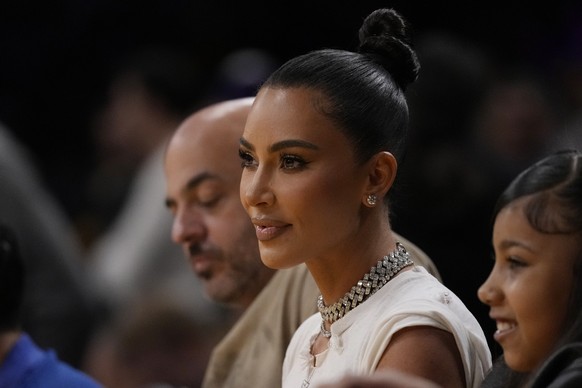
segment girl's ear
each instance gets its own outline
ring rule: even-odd
[[[374,207],[379,199],[381,202],[382,200],[392,186],[396,176],[397,170],[397,162],[394,156],[390,152],[383,151],[375,155],[369,163],[368,183],[363,196],[363,203],[369,207]]]

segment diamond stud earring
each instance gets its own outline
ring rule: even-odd
[[[376,205],[377,201],[377,196],[374,194],[369,194],[366,199],[367,204],[372,207]]]

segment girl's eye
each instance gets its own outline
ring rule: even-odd
[[[507,258],[507,262],[509,263],[509,267],[512,269],[518,269],[527,266],[525,262],[514,256],[511,256]]]
[[[239,156],[241,160],[241,167],[243,168],[247,168],[252,166],[256,164],[253,158],[248,152],[241,150],[239,150]]]
[[[282,155],[280,165],[281,163],[281,168],[287,170],[294,170],[301,169],[305,167],[307,163],[301,158],[297,156],[293,155]]]

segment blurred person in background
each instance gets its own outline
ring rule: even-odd
[[[177,50],[153,47],[136,52],[120,64],[111,81],[109,95],[101,113],[96,119],[95,133],[98,161],[88,188],[87,216],[80,224],[81,234],[85,236],[90,274],[94,277],[98,293],[108,308],[112,317],[119,311],[139,301],[162,294],[170,299],[180,301],[189,308],[212,314],[215,307],[200,298],[191,298],[199,292],[199,283],[195,281],[181,257],[181,251],[166,237],[172,220],[161,204],[164,198],[164,182],[162,166],[163,154],[167,139],[179,124],[202,100],[206,92],[205,77],[197,61]]]
[[[469,251],[472,256],[487,251],[488,243],[485,219],[491,213],[476,200],[481,194],[480,179],[464,160],[467,156],[467,144],[474,118],[490,81],[490,60],[485,52],[470,42],[457,36],[434,31],[429,31],[418,38],[417,53],[423,68],[417,80],[406,92],[410,106],[410,142],[401,168],[402,180],[393,197],[393,223],[395,228],[424,248],[430,257],[438,257],[437,264],[445,284],[460,297],[487,332],[487,324],[492,330],[485,306],[477,299],[474,292],[486,274],[488,269],[486,261],[464,259]],[[448,244],[451,238],[455,239],[455,244]]]
[[[572,3],[571,8],[565,10],[561,24],[562,34],[559,39],[550,43],[553,49],[557,51],[556,59],[549,64],[550,73],[557,81],[559,92],[564,108],[560,116],[565,118],[563,128],[555,142],[554,150],[572,147],[582,148],[582,3]]]
[[[411,107],[411,141],[403,167],[403,180],[394,202],[394,227],[421,245],[431,257],[439,257],[438,265],[445,283],[458,295],[475,315],[487,334],[495,329],[486,309],[473,292],[487,277],[490,241],[488,227],[491,212],[498,194],[518,171],[549,150],[559,127],[556,118],[556,107],[551,98],[551,92],[534,71],[520,67],[511,68],[503,64],[495,63],[486,51],[458,37],[434,33],[425,35],[418,46],[419,57],[423,64],[423,71],[409,92]],[[493,354],[499,354],[500,348],[488,337],[489,345]],[[444,243],[455,237],[454,247]],[[473,260],[465,260],[468,254]]]
[[[206,358],[192,353],[194,338],[180,343],[167,338],[174,323],[176,332],[191,333],[199,326],[214,325],[218,331],[230,317],[225,310],[201,297],[201,285],[192,274],[179,249],[168,237],[172,219],[164,207],[163,153],[169,136],[186,116],[204,101],[207,74],[203,72],[199,62],[183,52],[167,48],[152,47],[133,53],[117,68],[111,81],[109,95],[94,128],[99,159],[88,188],[87,213],[77,223],[87,250],[87,267],[93,281],[94,290],[104,306],[97,331],[92,338],[84,366],[91,374],[111,387],[157,382],[157,378],[196,381],[196,360]],[[191,376],[178,371],[162,376],[158,373],[164,365],[181,365],[184,359],[190,360]],[[153,340],[139,344],[135,338],[148,339],[135,333],[145,327]],[[205,352],[205,340],[198,343],[200,354]],[[163,311],[180,318],[172,320],[164,316]],[[133,344],[126,349],[119,348],[124,342]],[[169,341],[164,349],[162,345],[164,337]],[[156,358],[159,366],[154,368],[152,362]]]
[[[60,359],[76,367],[81,365],[88,341],[95,328],[94,322],[97,316],[98,304],[90,286],[90,278],[85,271],[83,253],[72,226],[62,210],[42,182],[33,158],[27,149],[14,138],[7,128],[0,125],[0,217],[6,225],[12,229],[19,241],[25,241],[19,251],[27,268],[23,295],[21,323],[23,328],[40,347],[54,349]]]
[[[551,99],[553,94],[540,75],[522,67],[509,68],[496,73],[473,120],[470,144],[472,153],[478,168],[490,176],[486,176],[499,192],[517,174],[542,156],[551,151],[552,142],[558,135],[559,126],[556,114],[558,108]]]
[[[164,207],[163,151],[170,134],[174,132],[184,117],[195,109],[216,100],[253,92],[270,66],[272,60],[268,54],[259,50],[235,50],[226,56],[214,73],[205,74],[191,58],[166,50],[141,53],[119,69],[112,83],[110,97],[96,130],[104,155],[102,166],[95,176],[94,194],[103,194],[90,204],[97,218],[89,219],[89,230],[97,231],[109,222],[110,226],[106,233],[91,243],[89,260],[101,294],[110,307],[108,322],[92,342],[86,368],[110,387],[122,387],[162,381],[193,386],[206,367],[211,346],[215,345],[238,314],[204,298],[200,281],[194,277],[178,246],[169,239],[172,216]],[[131,181],[132,172],[145,157],[144,166]],[[124,193],[124,183],[132,183],[131,191]],[[116,213],[120,203],[126,204]]]
[[[58,388],[65,387],[88,388],[96,388],[101,387],[98,383],[82,372],[61,361],[53,350],[45,350],[38,346],[32,338],[22,328],[21,316],[23,305],[23,296],[25,289],[27,266],[20,254],[19,245],[15,233],[3,223],[0,223],[0,386],[4,388],[18,388],[22,387],[33,388]]]
[[[201,386],[210,353],[213,347],[225,333],[225,327],[229,321],[217,322],[201,317],[198,311],[186,309],[180,304],[162,297],[141,301],[119,313],[116,319],[92,343],[83,368],[88,374],[109,388],[178,387],[196,388]]]
[[[275,70],[278,65],[278,60],[266,50],[254,47],[246,47],[233,50],[225,55],[218,63],[209,90],[209,100],[216,102],[255,95],[258,87],[271,72]]]

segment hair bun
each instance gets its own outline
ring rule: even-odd
[[[405,19],[392,9],[379,9],[372,12],[364,21],[359,31],[359,39],[360,43],[358,51],[362,54],[368,55],[387,70],[401,89],[405,90],[408,85],[417,79],[420,67],[416,53],[411,46],[411,41],[409,28]]]

